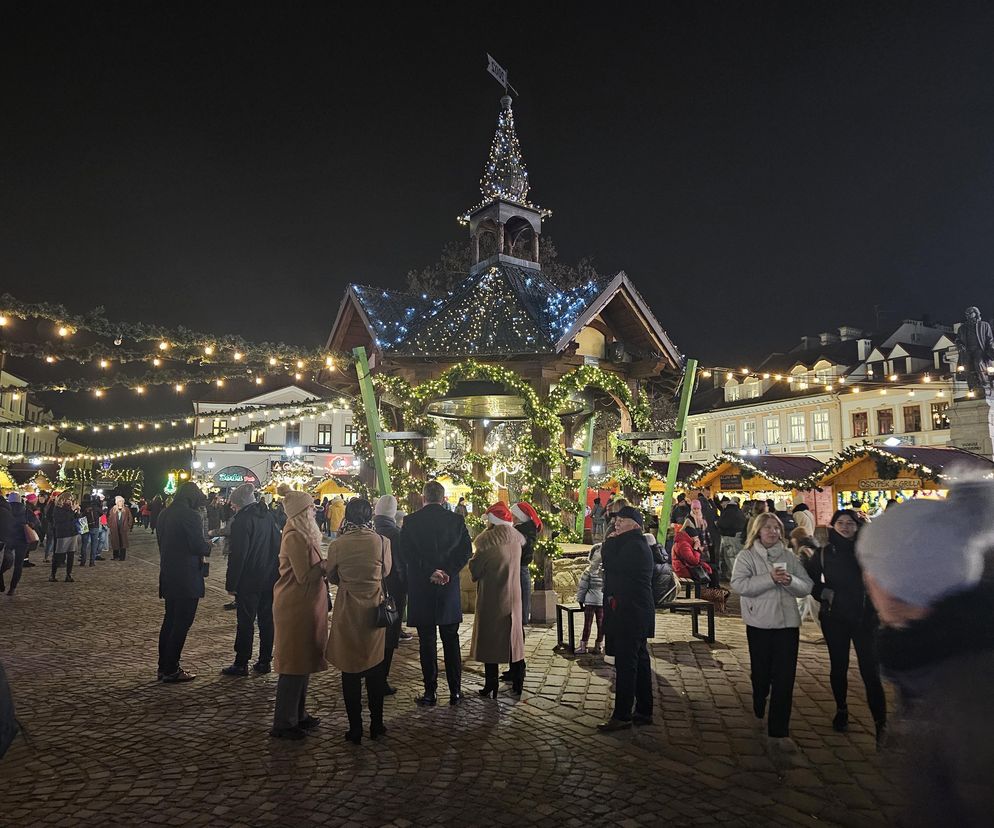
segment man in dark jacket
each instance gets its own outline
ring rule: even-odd
[[[205,595],[203,561],[210,553],[210,544],[205,537],[203,520],[199,510],[207,500],[194,482],[186,482],[177,490],[172,505],[159,514],[156,525],[160,557],[159,595],[165,602],[165,613],[159,636],[159,655],[158,674],[160,679],[169,683],[189,681],[197,676],[180,668],[180,658],[187,634],[194,620],[199,600]]]
[[[235,489],[230,498],[230,504],[235,513],[230,529],[228,561],[226,575],[226,591],[235,596],[237,608],[237,629],[234,647],[235,659],[232,665],[221,670],[222,674],[233,676],[247,676],[252,649],[256,620],[259,628],[259,658],[252,668],[259,673],[270,673],[274,634],[272,606],[273,602],[273,588],[279,576],[279,555],[281,535],[273,514],[264,503],[256,503],[253,484],[246,483]]]
[[[604,572],[605,623],[608,647],[615,657],[616,681],[616,696],[614,712],[610,719],[597,727],[608,732],[632,727],[632,723],[652,724],[653,696],[651,671],[647,641],[655,632],[655,608],[652,591],[653,555],[643,534],[643,518],[641,512],[629,505],[619,511],[615,521],[615,533],[603,543],[601,550]],[[632,711],[633,701],[635,706],[634,717]]]
[[[717,528],[720,535],[720,549],[719,553],[721,572],[730,580],[731,574],[735,559],[742,548],[742,534],[746,529],[748,520],[739,505],[738,498],[732,498],[723,508],[717,522]]]
[[[423,490],[424,507],[405,518],[401,531],[401,542],[408,571],[408,626],[416,627],[419,635],[420,657],[425,693],[415,699],[420,706],[434,706],[437,702],[436,694],[438,675],[436,635],[441,637],[451,706],[461,702],[461,657],[458,632],[462,617],[459,574],[472,555],[472,545],[463,517],[443,508],[444,488],[436,481],[428,481]]]

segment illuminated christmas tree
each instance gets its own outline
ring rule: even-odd
[[[528,191],[528,175],[515,130],[510,96],[504,96],[501,100],[502,109],[499,115],[497,127],[481,182],[481,190],[486,200],[499,199],[525,204]]]

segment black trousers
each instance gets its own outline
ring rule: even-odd
[[[158,670],[166,675],[170,675],[178,671],[183,647],[189,630],[194,620],[200,598],[167,598],[165,600],[165,613],[159,636],[159,655]]]
[[[362,729],[362,704],[361,699],[362,679],[365,678],[368,705],[371,725],[382,725],[383,721],[384,691],[385,685],[383,662],[362,673],[350,673],[342,672],[341,676],[343,695],[350,727],[350,731],[359,733]]]
[[[633,704],[637,714],[641,716],[652,716],[653,706],[652,677],[646,638],[623,635],[614,635],[612,639],[616,673],[615,704],[613,718],[624,721],[631,721]]]
[[[55,577],[58,569],[64,564],[66,567],[66,575],[68,576],[72,574],[75,553],[71,552],[65,553],[53,553],[52,558],[51,573],[51,577]]]
[[[274,729],[283,730],[294,728],[298,726],[299,722],[307,718],[305,707],[309,679],[309,675],[280,674],[277,683],[276,698],[274,714]]]
[[[820,623],[830,656],[830,681],[837,708],[847,707],[848,673],[851,641],[855,649],[860,673],[866,689],[868,706],[875,721],[881,723],[886,721],[886,700],[881,680],[875,637],[876,630],[871,626],[849,623],[837,619],[825,618]]]
[[[450,695],[461,691],[461,654],[458,634],[459,623],[444,625],[418,626],[420,660],[426,692],[432,693],[436,692],[438,681],[437,648],[436,632],[441,637],[442,643],[446,677]]]
[[[750,655],[754,712],[758,719],[765,715],[768,695],[769,701],[768,736],[775,738],[788,737],[799,642],[799,628],[763,629],[747,625],[747,637]]]
[[[18,584],[22,574],[23,565],[27,552],[27,546],[20,546],[11,548],[8,545],[0,555],[2,562],[0,565],[0,587],[3,587],[3,573],[12,568],[13,570],[9,588],[12,593]]]
[[[237,627],[234,648],[236,665],[247,666],[252,655],[255,626],[258,622],[259,634],[259,654],[258,661],[264,664],[271,662],[274,636],[274,626],[272,610],[273,594],[271,590],[260,592],[239,592],[236,597]]]

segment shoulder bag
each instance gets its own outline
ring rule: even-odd
[[[374,626],[384,628],[390,627],[398,623],[400,619],[400,614],[393,598],[389,593],[385,581],[384,573],[385,559],[385,539],[381,538],[381,585],[383,597],[375,610],[375,619]]]

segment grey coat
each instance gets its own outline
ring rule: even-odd
[[[779,629],[800,626],[801,621],[796,599],[810,594],[812,589],[811,579],[795,555],[780,543],[767,550],[757,539],[751,547],[743,549],[736,557],[731,578],[731,588],[741,596],[741,614],[743,622],[749,626],[766,629]],[[774,582],[772,576],[774,563],[785,563],[792,580],[788,585],[782,586]]]

